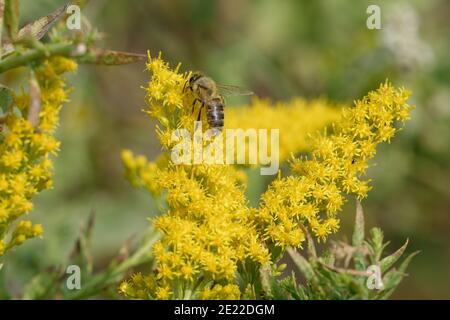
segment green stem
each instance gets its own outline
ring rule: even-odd
[[[78,57],[85,52],[77,52],[77,45],[72,43],[58,43],[56,44],[50,44],[45,46],[41,49],[31,49],[23,53],[18,53],[11,56],[5,59],[0,62],[0,73],[3,73],[8,70],[27,65],[34,61],[53,56],[57,56]]]
[[[0,59],[1,61],[2,51],[2,37],[3,27],[4,15],[4,11],[5,5],[4,0],[0,0]]]

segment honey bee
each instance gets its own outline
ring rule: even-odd
[[[254,93],[235,86],[217,84],[214,80],[200,72],[194,72],[186,84],[189,89],[191,90],[195,97],[195,99],[193,103],[192,112],[194,111],[196,103],[201,102],[201,107],[198,114],[197,121],[200,121],[201,113],[206,105],[207,116],[207,120],[210,127],[215,130],[222,131],[224,126],[224,108],[225,104],[224,95],[251,95]]]

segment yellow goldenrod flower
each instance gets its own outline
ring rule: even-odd
[[[140,157],[135,157],[126,150],[122,155],[129,176],[139,180],[136,184],[156,193],[164,191],[166,195],[165,199],[169,208],[167,212],[153,220],[155,227],[163,233],[163,239],[154,245],[153,252],[157,262],[154,281],[159,284],[147,292],[150,297],[165,297],[169,292],[183,297],[185,293],[178,292],[179,284],[182,283],[185,291],[193,289],[196,279],[201,275],[206,283],[213,281],[235,283],[238,263],[243,263],[248,259],[257,263],[269,263],[269,254],[262,241],[258,241],[254,228],[247,223],[250,216],[242,188],[232,167],[217,165],[213,167],[206,165],[180,167],[171,165],[166,168],[158,168],[156,164],[140,163]],[[135,288],[135,279],[131,279],[127,285]],[[164,290],[159,289],[165,283]]]
[[[241,294],[240,291],[239,287],[236,285],[229,284],[224,286],[217,284],[212,289],[208,288],[204,289],[200,294],[200,298],[204,300],[234,300],[239,299]]]
[[[409,118],[409,112],[412,108],[406,103],[410,93],[403,89],[395,89],[387,82],[375,91],[371,92],[361,100],[356,101],[354,108],[344,109],[342,119],[336,123],[333,135],[322,134],[316,137],[313,142],[313,150],[310,158],[294,158],[291,164],[292,170],[297,175],[278,179],[272,183],[262,197],[262,205],[255,217],[255,222],[259,224],[259,230],[265,234],[266,238],[276,245],[282,247],[301,245],[303,238],[299,236],[296,240],[292,235],[296,232],[302,234],[301,225],[309,226],[319,240],[323,240],[338,229],[339,221],[335,216],[341,209],[345,201],[344,194],[353,194],[361,199],[366,197],[370,188],[368,181],[360,180],[368,165],[368,161],[375,155],[376,147],[379,143],[390,140],[398,129],[394,121],[404,121]]]
[[[250,106],[226,110],[226,128],[281,128],[280,161],[301,152],[310,151],[311,156],[291,159],[292,175],[274,180],[262,196],[260,208],[250,208],[244,195],[246,178],[244,173],[229,165],[203,163],[192,165],[173,163],[170,157],[170,150],[174,146],[172,131],[183,127],[194,135],[193,122],[197,116],[192,111],[194,98],[190,91],[184,89],[191,73],[180,74],[178,65],[173,71],[160,55],[155,58],[150,57],[146,68],[153,74],[147,88],[147,114],[158,121],[156,131],[165,153],[152,162],[125,149],[121,154],[128,180],[136,187],[143,187],[156,197],[163,197],[166,203],[165,212],[151,221],[163,236],[152,248],[157,265],[149,277],[137,274],[121,284],[118,290],[123,294],[135,298],[168,299],[172,298],[237,299],[241,297],[238,280],[246,292],[254,292],[250,278],[255,276],[261,266],[271,264],[275,248],[282,249],[288,246],[300,246],[305,238],[304,227],[308,227],[318,239],[322,240],[339,229],[338,214],[345,202],[345,194],[353,194],[364,199],[370,188],[368,182],[360,179],[367,169],[368,161],[374,156],[377,144],[390,140],[397,130],[395,124],[408,118],[410,107],[405,103],[409,93],[403,89],[397,90],[386,83],[350,108],[335,107],[321,100],[311,102],[295,99],[290,102],[271,105],[268,101],[255,99]],[[202,140],[202,146],[208,145],[209,141]],[[206,130],[208,126],[205,120],[202,130]]]
[[[41,235],[43,230],[41,225],[34,225],[29,221],[19,221],[14,228],[14,222],[26,213],[31,211],[33,207],[31,200],[33,196],[39,192],[52,186],[52,163],[48,156],[56,153],[59,149],[59,143],[53,135],[59,121],[59,111],[63,102],[67,101],[67,91],[61,73],[76,70],[76,63],[72,60],[60,57],[56,57],[46,61],[35,70],[41,93],[41,110],[39,114],[38,131],[27,119],[29,104],[29,95],[24,92],[15,95],[14,102],[22,114],[11,112],[7,114],[6,122],[0,135],[1,142],[0,147],[0,257],[9,249],[21,244],[28,239]]]
[[[167,212],[153,220],[155,226],[163,235],[162,239],[154,245],[153,252],[157,263],[151,286],[147,288],[147,295],[154,298],[163,299],[188,296],[197,287],[208,288],[216,281],[235,286],[238,265],[251,261],[255,263],[269,263],[269,253],[263,242],[259,240],[255,229],[248,223],[250,216],[242,183],[242,175],[231,166],[215,165],[178,166],[171,163],[167,153],[154,162],[150,162],[142,156],[134,156],[130,150],[123,150],[122,159],[126,169],[126,175],[133,185],[144,187],[154,195],[164,194],[168,208]],[[161,143],[168,152],[171,146],[171,131],[185,124],[193,132],[192,121],[196,119],[192,112],[193,97],[183,90],[189,74],[180,74],[177,67],[174,71],[159,57],[155,59],[150,58],[147,67],[152,74],[152,78],[147,89],[148,114],[158,120],[161,125],[156,129]],[[141,283],[140,278],[132,278],[119,290],[129,296],[136,297],[136,293]],[[197,278],[202,278],[202,283],[195,282]]]

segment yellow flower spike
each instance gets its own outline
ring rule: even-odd
[[[196,271],[194,267],[188,262],[186,262],[181,268],[180,270],[182,277],[186,280],[191,282],[194,281],[194,276],[196,273]]]
[[[4,223],[8,220],[9,216],[9,211],[5,204],[4,203],[0,203],[0,224],[3,223]]]
[[[129,282],[125,280],[120,284],[118,289],[121,294],[132,296],[132,291],[131,293]]]
[[[320,241],[324,241],[330,234],[337,231],[339,227],[339,220],[335,217],[345,202],[344,194],[354,194],[360,199],[365,198],[370,188],[368,181],[359,180],[367,169],[369,160],[374,157],[377,145],[392,138],[396,131],[394,119],[402,121],[409,118],[409,113],[412,107],[405,103],[410,93],[402,89],[396,89],[386,82],[378,89],[369,93],[366,97],[356,102],[353,108],[343,110],[341,120],[337,122],[333,129],[335,133],[331,135],[321,134],[312,141],[312,159],[294,159],[291,165],[293,172],[301,177],[300,179],[290,177],[274,181],[262,196],[262,205],[259,210],[266,217],[270,216],[274,219],[256,219],[260,232],[273,242],[284,248],[288,246],[298,246],[302,242],[293,242],[289,235],[295,230],[301,230],[302,225],[309,226],[313,233]],[[318,208],[319,218],[310,210],[301,207],[307,204],[311,204]],[[319,217],[327,218],[323,222]],[[279,210],[284,207],[288,210]]]
[[[75,72],[77,69],[77,63],[73,60],[65,57],[59,56],[55,57],[51,57],[50,62],[55,73],[59,75],[64,73],[71,72]]]
[[[8,177],[4,174],[0,174],[0,192],[4,192],[4,193],[8,191],[9,181],[7,178]]]
[[[163,300],[167,300],[171,298],[172,294],[172,293],[169,287],[165,286],[163,286],[156,288],[156,290],[155,295],[157,299]]]
[[[67,101],[68,91],[60,74],[76,70],[76,63],[70,59],[59,57],[45,61],[34,70],[40,87],[41,95],[41,111],[39,115],[38,131],[27,119],[27,114],[29,103],[29,94],[22,92],[14,95],[14,102],[22,114],[10,113],[8,114],[1,133],[2,142],[0,146],[0,228],[0,241],[3,245],[0,251],[0,256],[13,247],[21,244],[28,239],[39,236],[44,232],[41,225],[33,225],[28,221],[21,221],[14,227],[16,220],[33,209],[32,197],[37,193],[52,186],[51,178],[53,167],[49,156],[56,154],[59,148],[59,142],[55,138],[53,134],[59,122],[59,111],[63,103]],[[7,243],[6,239],[10,239]]]
[[[33,236],[41,236],[43,233],[43,228],[41,224],[38,224],[33,226],[33,230],[32,232]]]
[[[208,288],[204,289],[200,294],[200,298],[204,300],[232,300],[239,299],[240,295],[240,290],[238,286],[236,285],[228,284],[224,286],[220,285],[221,284],[216,284],[212,289]]]
[[[11,242],[12,245],[18,246],[22,244],[26,241],[27,238],[26,235],[22,234],[17,234],[19,235],[15,236]]]

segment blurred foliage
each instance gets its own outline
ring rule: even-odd
[[[306,300],[353,300],[357,299],[374,300],[388,299],[406,275],[405,271],[412,259],[418,252],[411,253],[404,258],[404,252],[407,246],[408,241],[400,248],[389,256],[382,257],[384,249],[390,244],[383,241],[383,234],[380,228],[371,228],[369,240],[364,240],[364,216],[361,204],[357,200],[357,209],[355,225],[351,244],[344,242],[335,242],[330,249],[325,250],[321,256],[317,256],[314,240],[309,234],[307,238],[307,249],[308,259],[294,249],[288,249],[288,253],[294,263],[295,268],[291,275],[283,278],[268,270],[261,272],[264,280],[264,290],[267,298],[279,300],[283,299]],[[296,279],[296,274],[300,274],[306,283],[299,283]],[[399,266],[394,265],[403,258]]]
[[[8,252],[28,239],[42,235],[43,229],[41,224],[33,225],[32,221],[22,218],[33,209],[32,197],[41,191],[52,187],[53,166],[48,154],[56,155],[61,143],[52,136],[59,124],[59,114],[63,103],[68,101],[66,85],[60,74],[77,70],[77,62],[101,65],[123,65],[141,60],[145,55],[101,49],[95,45],[99,35],[89,24],[85,18],[77,31],[71,31],[63,18],[70,6],[64,5],[47,15],[38,18],[22,26],[20,19],[20,0],[1,0],[0,5],[0,71],[2,75],[12,70],[20,69],[23,76],[17,79],[23,82],[18,86],[13,83],[10,88],[7,75],[4,80],[8,85],[1,84],[1,99],[0,132],[2,163],[0,167],[3,188],[1,196],[2,218],[0,229],[0,278],[1,282],[0,297],[12,297],[7,283],[6,266],[10,267]],[[121,263],[112,263],[98,280],[92,280],[85,286],[85,290],[99,290],[111,282],[110,278],[123,277],[122,273],[149,255],[147,244],[146,250],[142,248]],[[53,297],[52,292],[56,291],[55,281],[64,277],[60,272],[41,273],[38,269],[37,275],[23,290],[22,298]],[[89,222],[88,232],[82,234],[76,244],[76,254],[72,258],[82,266],[85,277],[92,274],[92,263],[87,254],[88,241],[93,223]],[[53,25],[52,32],[48,39],[42,40]],[[28,86],[24,84],[27,77],[29,81]]]
[[[416,105],[410,124],[390,147],[382,146],[377,155],[377,165],[372,167],[368,175],[374,179],[371,197],[365,203],[367,224],[380,226],[397,247],[405,237],[413,238],[412,250],[422,250],[409,271],[411,275],[399,288],[393,298],[449,298],[450,238],[450,166],[450,44],[448,35],[450,10],[450,2],[443,0],[419,1],[377,1],[382,11],[382,30],[366,29],[366,7],[374,1],[271,1],[267,0],[117,1],[95,0],[82,9],[94,27],[105,32],[104,42],[109,48],[143,53],[148,49],[155,53],[162,49],[170,62],[185,61],[185,69],[202,69],[219,82],[239,85],[250,89],[262,97],[285,100],[298,95],[308,98],[322,96],[345,104],[369,91],[388,78],[396,85],[404,85],[414,92],[412,104]],[[155,206],[145,195],[136,193],[125,183],[119,157],[121,149],[126,146],[153,159],[160,151],[155,137],[147,135],[153,125],[141,115],[145,92],[138,88],[147,81],[143,63],[117,68],[94,66],[82,69],[71,80],[76,89],[72,96],[72,102],[63,112],[63,119],[58,134],[62,143],[60,156],[56,162],[55,188],[40,195],[35,203],[34,219],[45,224],[45,239],[32,241],[10,255],[10,265],[6,267],[5,285],[18,294],[35,274],[49,266],[63,263],[77,237],[77,227],[93,209],[97,214],[97,224],[93,239],[94,270],[105,266],[123,242],[132,235],[142,233],[146,228],[145,218]],[[23,24],[55,10],[66,2],[53,0],[22,0],[21,8]],[[250,172],[249,201],[255,203],[269,181],[255,170]],[[4,81],[11,85],[20,85],[21,69],[4,74]],[[353,219],[349,208],[343,220],[343,235],[353,226]],[[241,102],[241,98],[227,99],[229,106]]]

